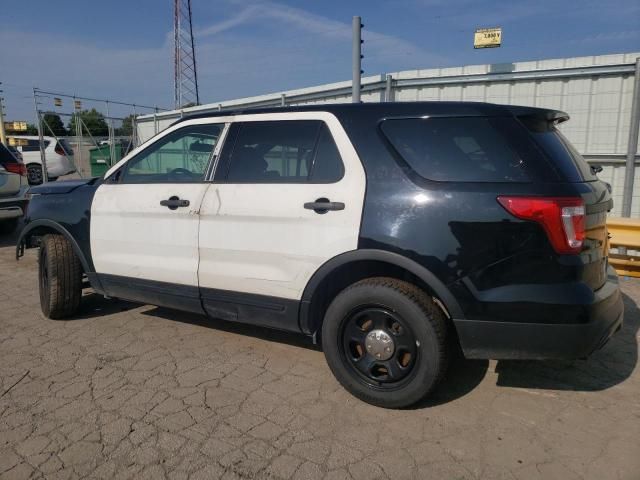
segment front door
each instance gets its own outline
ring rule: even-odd
[[[205,180],[215,147],[224,129],[224,124],[199,121],[188,121],[168,130],[155,141],[135,155],[109,176],[97,190],[92,204],[90,229],[92,257],[96,271],[107,295],[199,312],[201,311],[198,288],[198,234],[200,205],[209,185]]]
[[[230,128],[216,168],[214,182],[206,193],[201,207],[199,283],[204,307],[213,316],[290,330],[298,330],[298,304],[308,280],[321,265],[334,256],[357,248],[365,189],[365,174],[357,154],[338,120],[331,114],[324,112],[302,112],[294,114],[265,114],[236,117]]]

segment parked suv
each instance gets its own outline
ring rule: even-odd
[[[48,181],[55,181],[58,177],[76,172],[74,161],[74,151],[66,139],[57,139],[53,137],[45,136],[43,137],[45,152],[45,156],[47,167]],[[11,135],[14,138],[27,140],[27,145],[18,146],[17,148],[21,153],[28,172],[28,180],[31,185],[38,185],[42,183],[44,176],[41,158],[39,136],[21,136]]]
[[[184,118],[126,156],[100,179],[60,182],[33,188],[34,196],[18,246],[18,256],[27,248],[40,246],[40,290],[42,310],[51,319],[77,314],[84,276],[96,291],[105,295],[204,314],[217,319],[259,325],[306,334],[320,341],[330,368],[345,388],[366,402],[385,407],[407,407],[428,395],[444,375],[452,350],[459,345],[467,358],[528,359],[585,357],[605,343],[622,324],[623,308],[615,272],[608,266],[606,216],[612,205],[611,194],[555,126],[569,117],[554,110],[475,103],[439,102],[329,105],[207,114]]]
[[[26,208],[27,202],[27,192],[29,188],[26,178],[26,169],[24,164],[18,159],[0,142],[0,233],[10,233],[14,231]]]

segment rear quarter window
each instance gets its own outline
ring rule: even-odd
[[[541,169],[540,158],[534,158],[526,130],[511,117],[435,117],[426,118],[390,119],[383,121],[380,128],[392,146],[410,168],[425,179],[436,181],[477,182],[509,182],[524,183],[531,182]]]
[[[529,131],[536,144],[542,149],[548,158],[561,173],[561,175],[565,181],[573,182],[596,181],[597,177],[587,162],[563,134],[557,129],[553,123],[533,117],[521,117],[521,121]]]

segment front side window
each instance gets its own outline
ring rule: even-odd
[[[330,183],[338,181],[343,176],[344,168],[338,150],[327,126],[321,121],[311,120],[249,122],[234,124],[232,137],[236,140],[223,153],[223,163],[227,164],[226,182],[233,183]]]
[[[184,127],[165,136],[127,162],[120,176],[120,183],[184,183],[204,181],[208,164],[209,164],[213,151],[223,129],[224,124],[210,124],[206,125],[195,125]]]

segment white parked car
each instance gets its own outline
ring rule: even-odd
[[[67,140],[63,139],[56,140],[54,137],[44,136],[45,154],[47,166],[48,180],[53,181],[61,176],[76,172],[76,170],[73,158],[74,152]],[[43,172],[40,151],[39,136],[14,136],[11,137],[18,139],[22,138],[27,140],[27,145],[20,146],[16,147],[22,155],[24,164],[26,165],[29,184],[34,185],[41,184],[43,180]]]

